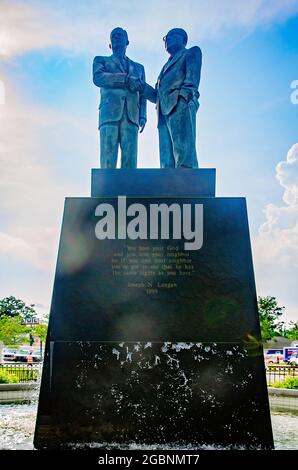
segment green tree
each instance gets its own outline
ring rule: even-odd
[[[284,312],[284,307],[278,306],[277,299],[274,297],[266,296],[268,297],[264,297],[258,296],[258,309],[261,329],[262,339],[263,342],[266,342],[279,335],[282,335],[282,329],[284,325],[284,322],[280,321],[280,318]]]
[[[34,337],[36,337],[40,338],[41,341],[44,342],[46,341],[47,332],[48,328],[48,325],[43,324],[39,324],[37,325],[32,326],[34,327],[30,327],[31,333]]]
[[[10,346],[17,345],[23,343],[26,339],[26,335],[28,335],[28,330],[27,326],[21,324],[22,318],[19,316],[10,317],[8,316],[0,317],[0,340],[6,345],[12,345]]]
[[[289,324],[289,328],[286,329],[284,333],[287,338],[294,340],[298,340],[298,322],[293,322],[292,320]]]
[[[26,321],[36,316],[36,313],[34,308],[34,304],[26,305],[22,300],[18,299],[13,296],[9,296],[0,300],[0,318],[7,317],[13,317],[20,316],[22,320]]]

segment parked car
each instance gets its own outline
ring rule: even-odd
[[[273,364],[283,363],[284,359],[284,357],[282,353],[275,353],[273,354],[266,354],[264,355],[265,363],[268,364],[272,363]]]
[[[3,361],[6,362],[10,362],[15,360],[15,358],[16,350],[10,349],[3,349],[2,356]]]
[[[16,362],[26,362],[27,364],[28,360],[29,352],[27,351],[17,351],[15,354],[13,361]],[[41,361],[41,357],[40,354],[33,353],[31,356],[33,358],[33,362],[39,362]]]
[[[292,354],[289,359],[288,363],[291,365],[298,365],[298,354],[296,353],[294,354]]]

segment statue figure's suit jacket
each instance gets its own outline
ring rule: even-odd
[[[93,81],[100,89],[101,98],[99,108],[99,128],[107,122],[116,122],[122,119],[125,103],[126,103],[128,119],[139,127],[139,120],[141,117],[146,118],[146,99],[141,96],[139,92],[132,92],[127,88],[126,83],[127,73],[132,76],[138,77],[145,82],[145,74],[144,67],[140,64],[131,60],[127,56],[127,71],[123,66],[120,60],[116,57],[112,55],[110,56],[98,56],[94,58],[93,67]]]

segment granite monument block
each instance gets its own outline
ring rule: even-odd
[[[34,443],[37,448],[63,448],[76,445],[84,447],[94,443],[99,446],[160,445],[177,448],[187,445],[199,449],[205,445],[225,448],[270,449],[273,443],[258,313],[245,198],[202,197],[200,185],[195,184],[196,172],[191,177],[199,195],[187,198],[187,181],[177,197],[166,197],[164,185],[159,196],[157,185],[150,186],[142,171],[133,169],[137,190],[135,195],[129,182],[126,195],[115,171],[102,170],[101,174],[93,176],[92,193],[102,197],[66,198],[53,293],[49,327]],[[148,197],[141,197],[136,193],[143,183],[148,189]],[[162,172],[170,189],[172,176],[164,170],[155,170]],[[209,195],[213,193],[214,186],[210,177]],[[109,186],[111,192],[106,197],[102,194]],[[96,181],[101,181],[101,188],[95,188]]]

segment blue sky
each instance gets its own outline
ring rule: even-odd
[[[1,191],[0,214],[0,297],[14,295],[37,305],[41,314],[49,309],[64,196],[88,196],[90,192],[90,168],[99,166],[97,122],[99,91],[92,83],[91,70],[94,55],[108,55],[109,33],[114,26],[121,26],[127,29],[130,41],[127,55],[145,66],[147,81],[153,85],[162,66],[168,58],[161,39],[169,29],[176,26],[185,28],[189,35],[189,46],[200,45],[203,55],[197,146],[200,166],[217,168],[217,196],[243,196],[247,199],[258,295],[275,295],[286,308],[286,319],[298,320],[297,280],[298,251],[298,105],[292,104],[290,84],[298,78],[298,3],[294,1],[260,0],[219,0],[153,1],[149,3],[91,0],[84,2],[68,1],[0,0],[0,79],[5,85],[5,103],[0,106],[0,183]],[[148,102],[148,123],[139,140],[139,167],[158,167],[158,140],[154,107]]]

